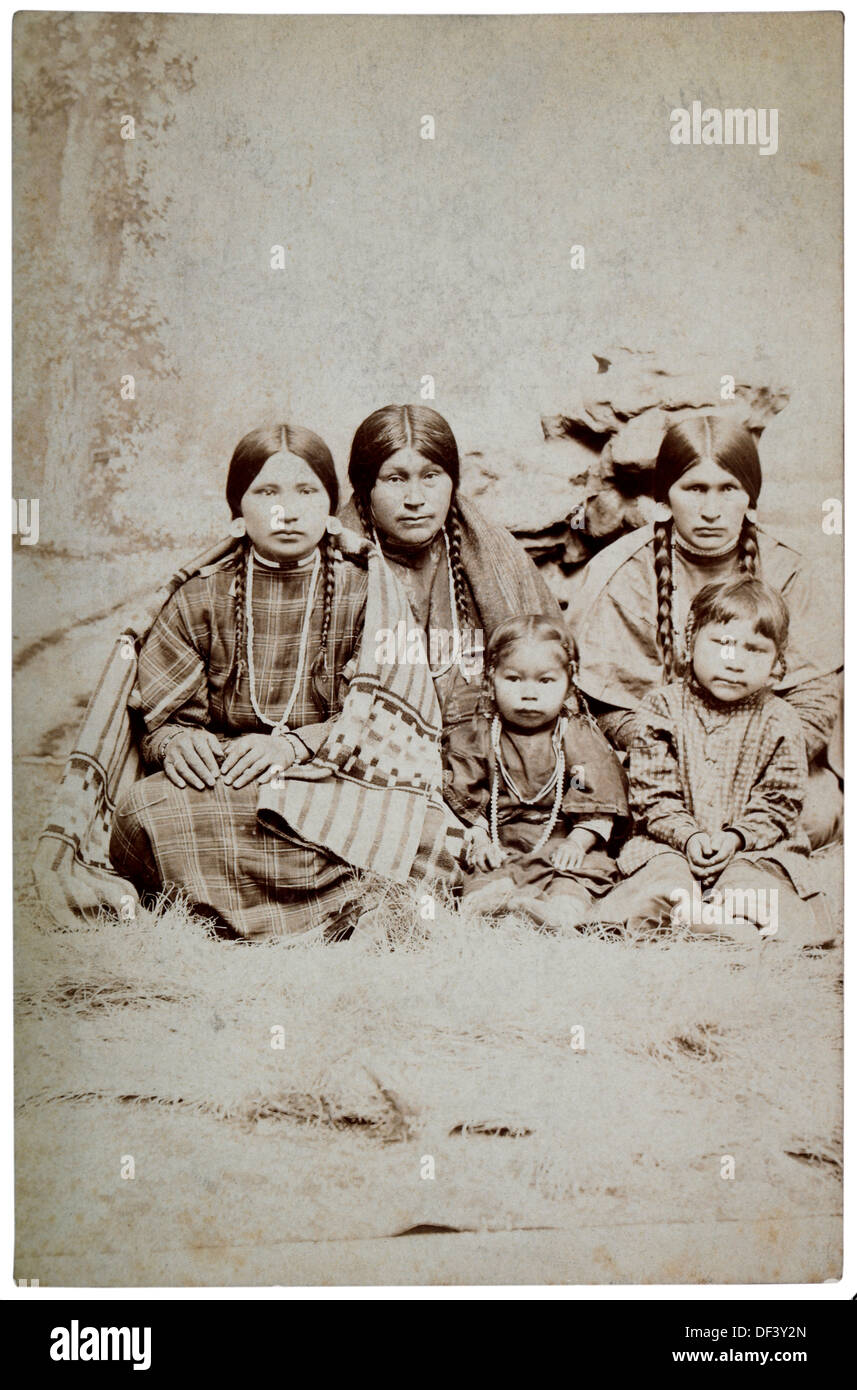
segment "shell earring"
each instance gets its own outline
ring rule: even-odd
[[[656,502],[653,509],[654,515],[654,520],[658,522],[665,523],[669,522],[672,518],[672,514],[668,505],[664,502]]]
[[[230,534],[236,539],[240,539],[246,535],[246,524],[243,516],[239,515],[232,520],[229,527]]]
[[[745,520],[749,523],[755,525],[757,522],[757,511],[755,507],[745,509]]]
[[[327,532],[330,536],[337,537],[341,535],[343,530],[342,521],[336,516],[332,515],[327,518],[326,528]]]

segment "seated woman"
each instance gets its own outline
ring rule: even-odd
[[[403,881],[419,860],[444,862],[443,827],[426,815],[431,801],[440,806],[439,714],[428,674],[393,662],[381,667],[374,658],[376,624],[405,620],[407,600],[366,542],[341,534],[334,463],[324,441],[306,429],[286,425],[253,431],[239,442],[230,464],[226,488],[237,543],[233,551],[175,589],[142,645],[138,667],[139,698],[147,732],[142,752],[157,773],[137,782],[116,807],[110,842],[112,866],[140,891],[176,887],[238,937],[258,938],[326,930],[340,934],[357,912],[354,867],[375,868]]]
[[[414,618],[426,636],[444,732],[473,714],[479,699],[483,646],[500,621],[520,613],[539,612],[561,618],[559,605],[526,552],[504,527],[489,524],[474,504],[459,496],[460,461],[456,441],[447,421],[429,406],[391,405],[375,411],[358,428],[352,444],[349,467],[353,498],[341,515],[344,524],[376,540],[390,569],[405,587]]]
[[[810,764],[810,781],[802,822],[814,847],[836,838],[841,825],[840,767],[836,750],[841,658],[822,614],[823,595],[801,555],[756,526],[755,510],[763,483],[755,438],[744,426],[713,415],[679,421],[666,431],[656,462],[654,492],[663,514],[659,520],[615,541],[590,561],[568,618],[579,647],[579,682],[613,746],[626,750],[634,736],[634,713],[648,693],[682,675],[688,662],[683,633],[693,597],[705,585],[745,574],[761,578],[785,597],[791,614],[791,634],[784,673],[775,688],[799,716]]]

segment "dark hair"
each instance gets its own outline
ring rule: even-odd
[[[257,429],[244,436],[235,448],[229,467],[226,489],[226,496],[234,517],[240,513],[242,498],[269,458],[282,451],[287,451],[303,459],[323,484],[329,494],[331,515],[337,511],[339,502],[338,482],[331,453],[322,438],[304,427],[282,424],[274,427]],[[311,668],[313,687],[329,711],[333,693],[327,659],[327,650],[335,589],[335,563],[342,558],[334,539],[327,534],[322,543],[323,568],[322,629],[319,648]],[[250,545],[244,540],[238,545],[234,588],[236,629],[235,652],[230,680],[234,691],[247,665],[246,583]]]
[[[454,491],[459,486],[460,464],[456,440],[448,423],[439,413],[427,406],[411,405],[389,405],[375,411],[361,423],[356,432],[351,447],[348,475],[358,507],[363,503],[368,504],[381,467],[394,454],[405,449],[412,449],[423,457],[443,468],[451,476]]]
[[[654,495],[657,501],[665,502],[670,489],[682,475],[701,461],[709,459],[734,477],[749,496],[751,506],[756,507],[762,484],[761,467],[755,438],[747,427],[733,420],[718,416],[708,415],[691,417],[676,423],[666,430],[656,460],[654,479]]]
[[[718,623],[726,624],[739,619],[752,620],[754,632],[773,642],[778,656],[782,659],[788,642],[789,626],[789,611],[782,594],[776,589],[759,579],[747,575],[723,582],[708,584],[697,593],[690,606],[687,628],[688,651],[692,651],[692,643],[701,629],[708,625]]]
[[[371,495],[383,464],[396,453],[409,448],[427,460],[443,468],[453,482],[452,497],[444,528],[447,535],[458,619],[463,628],[469,624],[470,618],[466,577],[461,558],[461,524],[456,497],[460,476],[460,463],[457,443],[448,422],[436,410],[420,405],[389,405],[375,411],[361,423],[354,436],[350,454],[348,476],[353,492],[355,506],[364,531],[372,539],[375,533],[371,509]]]
[[[577,652],[576,645],[562,621],[543,614],[512,615],[501,621],[493,631],[488,641],[485,654],[485,670],[489,676],[493,674],[504,655],[519,642],[529,640],[533,641],[554,642],[561,647],[571,681],[576,670],[577,662]]]
[[[493,630],[487,644],[484,663],[483,690],[480,700],[481,711],[486,714],[492,711],[491,680],[502,657],[519,642],[527,640],[554,642],[561,648],[568,677],[569,689],[566,700],[573,694],[578,712],[583,714],[593,728],[597,728],[584,694],[577,684],[578,656],[577,644],[562,620],[546,614],[526,614],[507,617]]]
[[[670,489],[684,473],[704,459],[709,459],[734,477],[748,495],[752,507],[756,506],[762,485],[761,466],[754,436],[746,426],[719,416],[708,415],[691,417],[672,425],[664,435],[655,465],[654,496],[660,502],[665,502]],[[654,558],[657,598],[657,637],[666,679],[671,680],[676,672],[672,624],[672,521],[656,521],[654,525]],[[758,538],[755,523],[745,516],[738,539],[738,560],[741,571],[751,577],[759,570]]]
[[[235,449],[229,466],[226,487],[226,498],[234,518],[240,514],[242,498],[271,456],[285,451],[303,459],[321,481],[330,496],[331,514],[337,513],[339,502],[339,489],[333,458],[327,446],[319,436],[306,428],[284,424],[253,430],[241,439]]]

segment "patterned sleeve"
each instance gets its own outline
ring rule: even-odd
[[[487,810],[490,792],[488,763],[482,739],[472,720],[453,727],[445,743],[443,755],[444,761],[443,785],[445,801],[464,823],[471,826],[482,820]]]
[[[156,619],[144,642],[139,656],[137,676],[143,717],[149,735],[170,721],[176,724],[203,727],[209,724],[209,700],[207,670],[207,654],[201,649],[204,624],[193,624],[185,595],[181,589],[172,596]]]
[[[803,735],[797,718],[778,720],[771,754],[752,789],[743,814],[725,828],[736,832],[742,837],[744,848],[754,850],[770,848],[781,840],[788,839],[794,830],[803,806],[808,777],[806,753]]]
[[[655,693],[646,698],[640,708],[629,760],[629,801],[637,829],[683,853],[690,836],[701,829],[686,807],[681,782],[673,724],[659,695]]]

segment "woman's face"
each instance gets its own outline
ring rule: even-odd
[[[370,497],[372,514],[377,530],[391,540],[403,545],[422,545],[437,534],[446,521],[452,496],[453,484],[451,477],[444,469],[411,449],[403,449],[393,455],[382,465]]]
[[[288,452],[280,452],[270,457],[241,499],[241,511],[249,538],[262,556],[275,561],[299,560],[311,554],[323,537],[330,512],[330,498],[324,485],[304,460]]]
[[[733,476],[711,460],[702,460],[686,471],[668,491],[667,500],[680,539],[700,550],[717,550],[737,542],[746,511],[750,504],[750,497]]]

